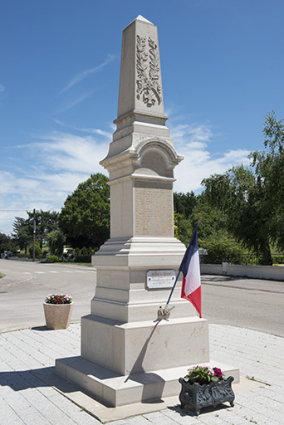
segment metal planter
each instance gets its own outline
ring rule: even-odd
[[[182,378],[179,379],[180,384],[181,382],[182,388],[179,397],[181,404],[181,408],[187,407],[195,410],[197,415],[199,415],[201,409],[210,406],[216,406],[224,402],[230,402],[230,406],[234,406],[234,402],[235,396],[231,385],[234,379],[231,375],[230,377],[222,381],[216,382],[211,382],[208,384],[201,385],[197,383],[192,384],[186,381]]]

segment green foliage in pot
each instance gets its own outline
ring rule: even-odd
[[[197,366],[193,368],[188,370],[188,373],[184,378],[185,381],[190,383],[191,384],[197,383],[201,385],[205,384],[209,384],[211,382],[218,382],[223,380],[224,376],[220,368],[215,367],[211,369],[209,367],[205,366]]]

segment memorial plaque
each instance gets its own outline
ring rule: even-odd
[[[173,285],[175,281],[175,274],[174,270],[151,270],[147,272],[147,287],[150,288],[172,288]]]

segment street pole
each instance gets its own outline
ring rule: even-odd
[[[35,241],[36,227],[35,212],[35,208],[33,211],[33,263],[35,260]]]

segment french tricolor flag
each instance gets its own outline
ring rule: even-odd
[[[199,314],[201,319],[201,287],[200,268],[198,247],[197,236],[197,232],[198,224],[197,224],[188,246],[181,264],[179,269],[183,274],[183,281],[182,286],[181,297],[186,299],[192,303]]]

